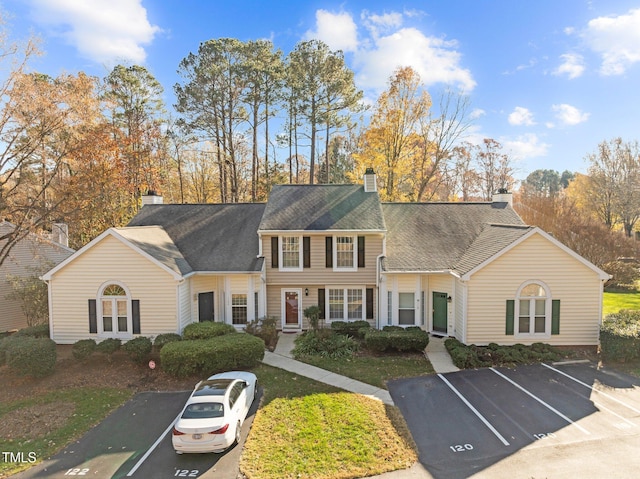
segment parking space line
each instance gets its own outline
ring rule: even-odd
[[[509,446],[510,444],[475,408],[445,377],[441,374],[437,374],[445,383],[467,406],[496,436],[505,446]]]
[[[640,414],[640,410],[637,409],[609,395],[604,392],[600,391],[589,385],[577,379],[562,371],[543,363],[542,365],[582,385],[599,394],[612,400],[613,401],[618,403],[632,410],[638,414]]]
[[[135,465],[129,472],[126,477],[131,477],[150,455],[164,438],[172,429],[175,423],[181,415],[182,411],[181,411],[154,443],[140,459]]]
[[[574,425],[584,433],[589,435],[590,432],[551,406],[506,376],[495,369],[494,368],[490,368],[492,371],[516,387],[554,413],[569,423]]]

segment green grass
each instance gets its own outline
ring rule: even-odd
[[[34,454],[37,462],[50,456],[72,441],[79,437],[131,397],[131,390],[78,388],[52,392],[25,400],[0,405],[0,421],[8,421],[11,414],[16,414],[22,408],[43,404],[57,403],[74,406],[73,414],[58,428],[40,437],[6,439],[0,437],[0,451],[6,451],[14,453],[23,453],[24,458],[32,458]],[[0,476],[13,474],[31,466],[28,462],[24,464],[0,461]]]
[[[623,292],[605,292],[603,296],[603,317],[605,317],[609,314],[616,313],[622,309],[640,310],[640,293],[636,292],[631,293]]]
[[[304,357],[301,361],[366,383],[381,388],[386,388],[386,380],[404,377],[411,377],[434,373],[432,366],[423,354],[407,355],[390,355],[381,356],[355,356],[349,359],[332,359],[315,356]]]
[[[277,398],[288,399],[321,393],[334,393],[342,391],[332,386],[292,373],[263,364],[252,370],[258,378],[259,383],[263,389],[263,394],[262,405],[265,405]]]

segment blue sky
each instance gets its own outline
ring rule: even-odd
[[[164,86],[167,106],[174,104],[173,85],[180,80],[176,72],[180,60],[209,38],[232,37],[242,40],[269,39],[287,55],[298,41],[319,37],[333,49],[343,49],[349,66],[354,70],[357,85],[372,104],[396,67],[409,65],[416,69],[435,100],[446,87],[463,90],[470,97],[474,125],[467,140],[475,142],[494,137],[514,159],[518,179],[538,168],[586,172],[585,155],[594,152],[598,143],[619,136],[628,141],[640,139],[640,0],[476,0],[336,1],[92,0],[0,0],[13,38],[25,38],[30,32],[39,35],[44,55],[32,64],[32,69],[52,75],[82,71],[103,78],[116,63],[141,64],[148,68]]]

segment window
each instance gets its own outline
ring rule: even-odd
[[[329,289],[329,320],[338,319],[344,319],[344,289]]]
[[[101,335],[109,337],[130,337],[132,333],[132,329],[130,303],[128,295],[123,286],[118,284],[112,283],[103,287],[99,299],[100,308],[98,316],[99,320],[99,324],[98,331]]]
[[[281,269],[292,269],[296,270],[300,269],[302,262],[301,258],[300,237],[296,236],[284,236],[280,238],[281,244]]]
[[[329,320],[339,320],[343,321],[354,320],[365,320],[364,293],[364,288],[329,288],[328,301]]]
[[[232,325],[245,325],[247,322],[247,294],[232,294]]]
[[[399,304],[398,309],[399,313],[398,324],[401,325],[415,325],[415,293],[399,293]]]
[[[516,334],[523,335],[546,335],[550,334],[551,320],[551,306],[550,295],[547,289],[542,283],[532,282],[524,285],[520,288],[516,302],[517,308],[517,323]]]
[[[335,247],[336,269],[354,269],[356,266],[356,258],[355,237],[351,236],[339,236],[335,238]]]
[[[388,291],[387,296],[387,323],[388,325],[392,325],[393,312],[393,293],[392,291]]]
[[[348,303],[347,306],[348,310],[347,317],[350,320],[361,320],[363,317],[363,297],[361,289],[348,289],[347,292]]]

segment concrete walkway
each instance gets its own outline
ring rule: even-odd
[[[429,341],[425,353],[428,359],[432,365],[436,373],[446,373],[458,371],[460,370],[454,364],[444,344],[445,338],[432,336]]]

